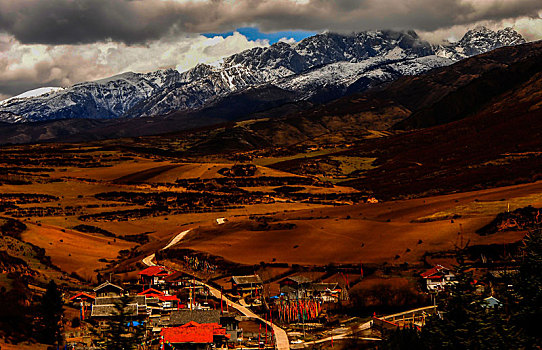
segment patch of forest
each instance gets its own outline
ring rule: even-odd
[[[312,177],[292,176],[276,177],[278,176],[260,176],[256,177],[228,177],[208,179],[193,178],[189,179],[177,179],[176,184],[180,186],[188,188],[191,186],[198,184],[204,184],[207,182],[215,183],[222,186],[245,187],[277,186],[282,186],[286,185],[293,186],[301,186],[305,185],[321,187],[333,187],[331,183],[324,182]]]
[[[18,208],[6,211],[6,215],[17,217],[36,217],[59,216],[72,216],[77,215],[81,212],[81,208],[73,207],[56,207],[49,206],[45,207],[32,207]]]
[[[519,208],[513,211],[500,213],[490,223],[476,231],[479,235],[488,235],[505,231],[518,231],[531,229],[542,223],[542,210],[531,206],[528,206],[523,208]]]
[[[182,193],[176,192],[115,192],[96,193],[95,198],[106,201],[113,201],[124,202],[156,208],[156,210],[180,210],[189,212],[203,208],[213,208],[217,207],[222,208],[228,207],[234,205],[243,205],[265,203],[273,203],[272,199],[248,193],[239,193],[223,194],[195,192],[186,192]]]
[[[73,229],[81,232],[90,233],[97,233],[109,237],[119,238],[123,240],[134,242],[141,244],[144,244],[149,242],[148,232],[138,234],[128,235],[117,235],[111,232],[96,226],[82,224],[73,227]]]
[[[219,170],[218,169],[218,173],[224,176],[231,177],[241,177],[254,176],[256,172],[257,168],[254,164],[237,164],[229,168],[223,168]]]
[[[59,198],[55,196],[46,194],[17,193],[0,193],[0,203],[5,203],[7,202],[15,204],[24,204],[41,203],[55,201],[59,200]]]

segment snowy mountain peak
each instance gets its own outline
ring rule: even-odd
[[[462,39],[455,43],[449,43],[439,46],[435,50],[439,56],[447,57],[455,60],[459,60],[468,57],[490,51],[499,47],[514,45],[525,43],[524,38],[512,28],[506,28],[496,32],[483,26],[479,26],[466,32]]]
[[[271,86],[286,91],[290,96],[295,95],[297,100],[310,99],[317,101],[368,88],[379,83],[392,80],[404,75],[419,74],[430,69],[450,64],[463,58],[489,51],[501,46],[519,44],[526,41],[510,27],[496,32],[484,27],[479,27],[467,32],[460,41],[435,47],[423,40],[413,31],[395,31],[391,30],[367,31],[345,35],[329,32],[314,35],[296,43],[278,42],[266,48],[258,47],[232,55],[212,65],[202,64],[181,73],[173,69],[163,70],[144,74],[128,72],[107,78],[78,84],[63,90],[47,90],[38,96],[30,92],[24,97],[0,102],[0,121],[11,122],[27,122],[43,120],[75,118],[111,118],[162,115],[181,110],[188,111],[205,107],[231,94],[246,91],[253,87]]]
[[[499,42],[505,46],[509,46],[522,44],[526,42],[524,38],[516,31],[512,28],[508,27],[501,30],[497,31],[497,35],[498,41]]]
[[[490,35],[494,33],[495,32],[483,25],[479,25],[469,30],[465,33],[464,37],[466,37],[474,35],[479,35],[477,34],[484,35]]]

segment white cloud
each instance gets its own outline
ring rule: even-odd
[[[280,42],[284,42],[290,44],[292,44],[296,42],[297,41],[293,38],[288,38],[284,37],[277,40]]]
[[[199,35],[181,35],[150,42],[145,45],[127,45],[123,43],[112,42],[78,45],[62,45],[22,44],[9,35],[0,34],[0,94],[6,97],[34,88],[44,86],[68,86],[79,82],[98,79],[127,71],[144,72],[175,67],[180,70],[186,70],[200,63],[210,63],[235,53],[258,46],[263,47],[270,45],[267,41],[251,41],[237,32],[227,38],[217,37],[209,38]]]
[[[522,17],[514,19],[508,19],[496,21],[481,21],[465,25],[457,25],[428,32],[418,31],[418,34],[424,39],[434,43],[438,43],[444,40],[447,40],[453,42],[461,39],[465,32],[478,26],[483,26],[496,31],[508,27],[515,29],[519,33],[528,41],[533,41],[542,39],[542,10],[538,17]]]
[[[542,11],[540,11],[537,18],[530,18],[524,17],[516,19],[508,20],[503,21],[502,26],[508,26],[513,27],[529,41],[539,40],[542,39]]]
[[[235,31],[234,34],[225,38],[218,36],[196,43],[190,47],[190,48],[187,52],[183,53],[176,66],[179,71],[184,71],[189,69],[200,63],[213,63],[223,58],[242,51],[249,48],[258,47],[265,47],[269,46],[269,42],[266,40],[249,41],[245,36]]]

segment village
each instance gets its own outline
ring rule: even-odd
[[[227,280],[229,285],[208,284],[187,273],[160,266],[148,261],[150,266],[138,272],[138,279],[117,284],[106,280],[92,289],[72,293],[65,298],[68,305],[79,311],[80,327],[65,332],[66,348],[77,349],[92,349],[100,346],[100,335],[111,332],[110,321],[122,315],[126,334],[142,332],[138,349],[213,349],[217,348],[270,349],[333,348],[335,342],[351,338],[366,342],[365,348],[373,348],[384,337],[397,329],[415,327],[419,330],[424,326],[426,317],[438,314],[437,295],[457,282],[451,269],[438,264],[420,274],[419,279],[432,304],[394,314],[347,318],[330,314],[340,304],[349,302],[348,283],[335,283],[315,282],[303,274],[288,276],[278,281],[278,289],[269,296],[269,289],[258,275],[230,276]],[[502,307],[502,303],[495,297],[488,296],[483,299],[488,308]],[[487,295],[487,283],[477,282],[475,288],[480,295]],[[494,270],[487,276],[493,276],[492,283],[499,283],[504,271]]]
[[[116,306],[124,295],[129,295],[129,303],[127,309],[130,321],[129,327],[133,325],[143,325],[145,329],[144,345],[148,348],[158,348],[163,345],[172,348],[208,349],[225,347],[234,348],[241,347],[274,348],[276,344],[274,333],[275,324],[306,324],[307,328],[325,323],[325,305],[339,302],[345,295],[337,283],[314,283],[302,276],[283,279],[280,284],[280,294],[269,298],[264,297],[264,285],[259,275],[232,276],[230,280],[230,288],[220,290],[204,283],[185,273],[171,270],[161,266],[150,266],[138,273],[139,279],[122,286],[106,281],[89,291],[80,291],[69,298],[69,303],[80,310],[80,320],[89,325],[88,329],[66,334],[66,343],[74,348],[89,347],[96,345],[89,327],[96,327],[103,331],[108,331],[108,321],[119,314]],[[252,312],[251,308],[258,311],[262,316]]]

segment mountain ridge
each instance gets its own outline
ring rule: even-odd
[[[171,69],[142,74],[129,72],[91,82],[80,83],[60,91],[32,98],[14,99],[0,105],[0,121],[14,123],[77,118],[100,119],[132,118],[146,116],[166,115],[173,112],[198,110],[218,101],[227,95],[262,85],[272,85],[297,94],[294,101],[305,100],[320,103],[328,99],[369,88],[382,82],[394,80],[400,76],[418,74],[436,67],[452,64],[454,60],[443,56],[459,57],[459,53],[450,54],[457,47],[463,52],[469,43],[477,43],[470,49],[469,54],[481,53],[506,44],[512,45],[525,41],[514,30],[505,30],[495,32],[484,29],[469,31],[459,43],[436,47],[420,39],[414,31],[399,32],[391,31],[370,31],[344,35],[329,33],[318,34],[294,44],[279,42],[267,48],[255,48],[227,57],[217,67],[201,64],[183,73]],[[438,50],[447,50],[446,55],[438,56]],[[355,85],[360,79],[365,79],[367,83]]]

